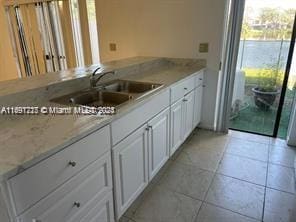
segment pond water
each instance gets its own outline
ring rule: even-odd
[[[280,41],[282,40],[277,41],[255,40],[242,40],[240,44],[238,59],[238,68],[268,68],[272,64],[276,64],[280,58],[281,69],[285,69],[286,64],[288,56],[290,41]]]

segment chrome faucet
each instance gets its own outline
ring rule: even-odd
[[[90,85],[92,88],[96,87],[97,83],[99,82],[102,77],[108,74],[115,74],[115,71],[111,71],[100,73],[102,74],[98,77],[95,77],[95,76],[97,72],[101,67],[98,67],[98,68],[94,70],[90,78]]]

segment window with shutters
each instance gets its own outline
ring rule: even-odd
[[[21,0],[17,1],[6,1],[5,6],[10,27],[10,31],[14,44],[14,52],[17,58],[19,71],[21,77],[31,76],[49,72],[53,72],[86,65],[99,62],[99,55],[98,38],[95,11],[95,0],[26,0],[28,1]],[[90,31],[97,34],[91,36]]]

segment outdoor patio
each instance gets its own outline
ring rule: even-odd
[[[277,109],[279,101],[279,95],[277,98],[273,106],[269,110],[265,111],[260,109],[256,106],[254,101],[253,92],[251,91],[252,85],[247,85],[246,83],[245,88],[245,95],[244,99],[243,104],[239,112],[233,115],[232,116],[230,122],[230,128],[235,129],[264,134],[271,135],[273,134],[273,131],[275,122]],[[291,112],[295,89],[293,90],[287,89],[285,100],[282,113],[281,118],[278,134],[278,137],[285,139],[287,135],[287,131],[288,127],[290,114]]]

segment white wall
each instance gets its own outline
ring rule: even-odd
[[[136,44],[137,52],[141,54],[150,55],[195,58],[206,58],[208,61],[208,65],[211,69],[218,70],[220,60],[222,37],[225,0],[152,0],[146,1],[133,0],[137,3],[136,28]],[[209,41],[210,45],[209,53],[198,53],[198,44]]]
[[[136,56],[137,55],[134,42],[135,34],[135,22],[134,18],[135,14],[134,5],[132,0],[96,0],[99,6],[96,8],[99,18],[98,24],[99,30],[99,38],[100,56],[100,60],[103,62]],[[117,43],[117,51],[109,51],[109,43]]]
[[[136,28],[136,50],[139,55],[193,58],[203,58],[207,59],[208,68],[206,72],[203,109],[202,126],[210,129],[214,128],[214,122],[216,98],[218,80],[219,66],[221,55],[223,35],[224,16],[226,1],[222,0],[159,0],[139,1],[135,0],[138,7],[137,11]],[[209,53],[199,53],[198,48],[199,44],[205,42],[209,42]]]
[[[202,125],[207,128],[213,128],[214,120],[218,77],[222,46],[224,18],[224,13],[226,4],[226,0],[129,0],[122,1],[118,0],[98,0],[102,2],[101,12],[102,14],[100,39],[100,46],[101,58],[103,61],[139,55],[144,56],[157,56],[187,58],[203,58],[207,59],[208,67],[205,80],[206,86],[205,88],[203,109]],[[209,53],[198,53],[199,44],[204,42],[209,42]],[[110,52],[107,44],[109,41],[118,43],[118,52]]]

